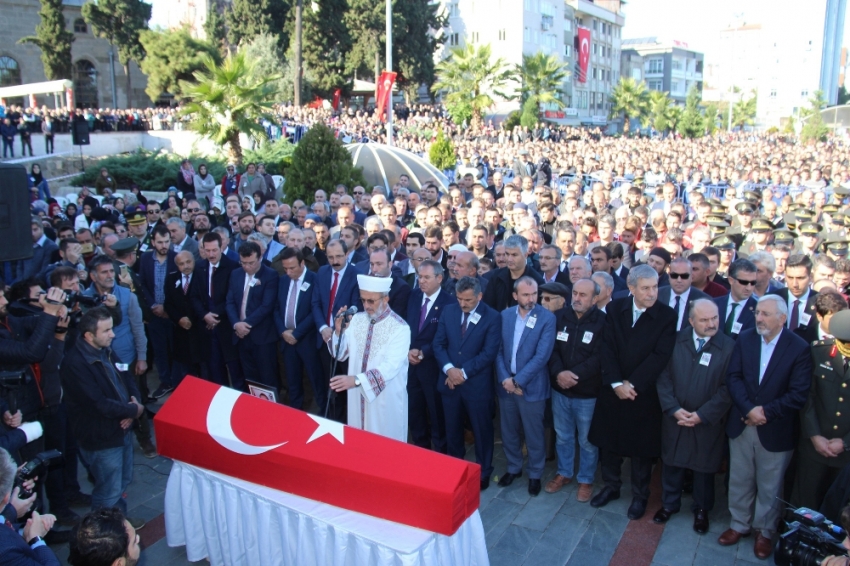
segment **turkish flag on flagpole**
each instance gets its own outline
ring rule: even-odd
[[[392,90],[397,74],[396,72],[383,71],[378,81],[377,87],[376,110],[383,119],[387,110],[387,106],[392,97]]]
[[[590,29],[582,27],[578,27],[578,44],[577,48],[578,52],[579,72],[577,78],[578,82],[585,83],[587,82],[587,74],[590,56],[591,34]]]
[[[333,100],[332,104],[334,111],[338,111],[339,109],[340,100],[341,96],[341,89],[337,88],[334,92],[333,96]]]
[[[176,460],[307,498],[388,520],[451,536],[480,505],[480,465],[454,458],[351,427],[202,380],[187,375],[155,417],[157,447],[160,454]]]

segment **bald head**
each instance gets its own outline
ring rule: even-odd
[[[717,306],[713,301],[706,299],[700,299],[693,302],[690,309],[689,321],[698,337],[709,338],[716,335],[719,328],[719,312]]]
[[[193,272],[195,263],[193,254],[188,251],[182,251],[175,256],[175,264],[182,275],[189,275]]]

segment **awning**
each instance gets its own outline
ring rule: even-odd
[[[12,86],[0,88],[0,98],[5,98],[22,97],[35,94],[46,94],[65,93],[67,88],[73,88],[73,82],[69,80],[57,80],[53,81]]]

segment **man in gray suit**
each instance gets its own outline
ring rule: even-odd
[[[714,506],[714,475],[720,468],[725,446],[725,426],[731,402],[725,382],[727,366],[734,347],[734,340],[719,332],[720,322],[718,307],[709,299],[699,299],[691,304],[689,325],[678,333],[672,356],[666,368],[658,377],[657,390],[664,417],[662,421],[662,508],[658,510],[653,519],[655,523],[666,523],[672,515],[680,510],[685,469],[694,470],[693,495],[694,530],[700,534],[708,533],[709,523],[708,514]]]
[[[166,225],[170,235],[172,244],[171,247],[176,254],[182,251],[189,251],[194,257],[196,262],[201,261],[198,242],[187,235],[186,228],[186,224],[179,218],[171,218],[167,220]]]
[[[502,346],[496,361],[497,390],[499,398],[501,429],[503,448],[508,462],[507,471],[498,482],[499,486],[506,487],[522,474],[522,441],[524,436],[528,453],[529,494],[536,497],[541,489],[541,477],[545,463],[544,412],[546,401],[550,396],[550,386],[548,372],[548,362],[553,349],[555,337],[555,316],[537,303],[538,285],[532,277],[522,276],[514,283],[513,298],[518,304],[501,312]]]
[[[675,310],[678,318],[676,328],[677,332],[689,326],[689,313],[692,303],[697,300],[710,298],[708,295],[692,286],[692,263],[686,258],[677,258],[670,263],[669,270],[669,286],[660,287],[658,291],[658,301],[669,306]]]

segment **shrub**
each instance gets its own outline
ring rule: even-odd
[[[429,152],[429,162],[438,169],[442,171],[454,169],[457,164],[457,160],[452,141],[444,136],[442,129],[439,129],[435,140],[431,146]]]

